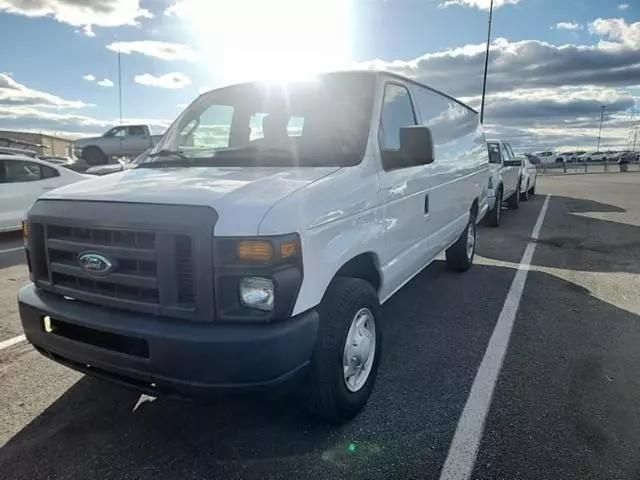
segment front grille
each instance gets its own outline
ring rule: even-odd
[[[199,206],[70,200],[39,200],[30,210],[28,218],[30,229],[28,252],[32,268],[31,277],[37,287],[52,293],[88,303],[162,317],[170,317],[196,321],[211,321],[215,319],[213,284],[213,258],[212,237],[217,218],[216,210]],[[80,263],[79,257],[86,253],[96,254],[91,262]]]
[[[45,232],[47,261],[43,270],[50,274],[50,285],[71,297],[83,294],[120,301],[123,305],[130,302],[151,306],[171,305],[186,309],[193,308],[195,299],[191,237],[184,235],[113,229],[99,229],[50,224],[41,226]],[[112,270],[103,277],[87,271],[78,263],[78,257],[84,253],[98,253],[108,258],[113,264]],[[174,268],[165,269],[169,278],[164,279],[167,293],[165,301],[161,297],[161,285],[158,277],[162,261],[175,263]]]

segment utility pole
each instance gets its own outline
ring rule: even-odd
[[[599,152],[600,147],[601,135],[603,120],[604,114],[606,107],[607,106],[603,105],[601,107],[601,116],[599,129],[598,138],[597,148],[596,152]]]
[[[485,102],[486,88],[488,68],[488,63],[490,50],[491,32],[492,22],[493,0],[491,0],[489,14],[488,31],[485,60],[484,67],[483,82],[483,86],[481,104],[480,123],[483,124],[484,118],[484,110]]]
[[[635,129],[634,133],[633,146],[632,151],[635,152],[636,148],[637,139],[638,135],[638,126],[636,126]]]
[[[119,113],[120,125],[122,125],[123,116],[122,111],[122,86],[121,63],[121,52],[119,48],[118,50],[118,79],[119,101]]]

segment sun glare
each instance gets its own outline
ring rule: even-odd
[[[199,49],[205,53],[202,59],[210,73],[229,81],[255,80],[278,81],[307,77],[319,72],[347,67],[350,57],[349,26],[349,2],[344,0],[183,0],[179,14],[186,19]]]

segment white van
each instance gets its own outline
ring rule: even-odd
[[[401,328],[402,318],[382,320],[380,306],[443,251],[451,268],[462,272],[471,266],[475,253],[476,224],[484,215],[489,174],[487,148],[477,112],[451,97],[397,75],[369,71],[325,74],[312,81],[273,86],[257,83],[240,84],[204,93],[181,114],[146,160],[139,167],[54,192],[40,199],[29,213],[28,253],[33,283],[19,293],[20,313],[27,338],[45,355],[80,371],[133,386],[154,395],[167,392],[191,395],[210,390],[248,390],[275,386],[296,379],[302,380],[311,410],[332,421],[347,421],[366,404],[379,366],[383,328]]]

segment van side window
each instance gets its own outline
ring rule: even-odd
[[[410,126],[416,125],[416,120],[410,96],[408,91],[404,86],[388,83],[385,87],[385,89],[379,131],[379,142],[381,150],[394,150],[396,151],[400,149],[400,128]]]
[[[460,154],[460,147],[457,141],[464,137],[474,135],[478,127],[477,114],[457,102],[442,95],[419,86],[413,89],[414,96],[420,116],[421,124],[428,127],[431,131],[434,144],[435,156],[438,162],[454,161]]]

